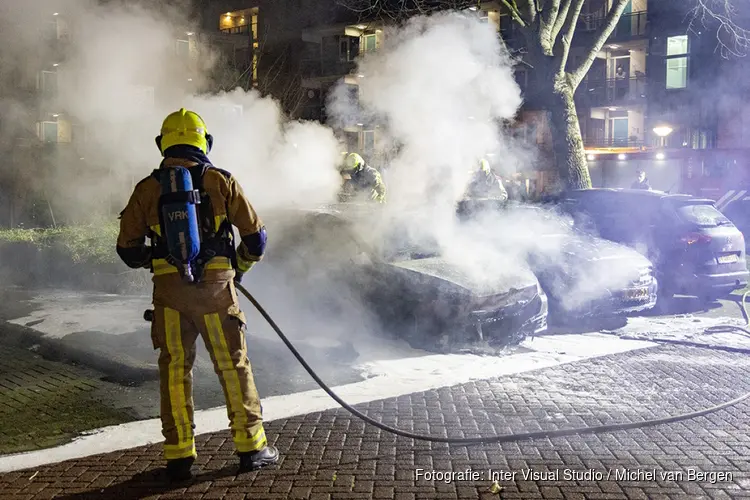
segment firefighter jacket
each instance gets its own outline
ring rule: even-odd
[[[342,192],[340,198],[343,202],[362,193],[368,193],[371,199],[383,203],[386,201],[386,187],[379,172],[374,168],[368,165],[364,165],[350,172],[349,171],[350,178],[346,179],[342,187]]]
[[[502,180],[498,177],[488,168],[480,168],[474,173],[467,190],[465,197],[471,199],[491,199],[499,201],[506,201],[508,198],[508,193],[503,185]]]
[[[228,231],[232,254],[216,255],[205,263],[202,281],[217,281],[230,280],[235,274],[233,260],[239,272],[244,273],[264,256],[266,240],[266,230],[236,179],[228,172],[212,167],[206,170],[202,179],[202,190],[209,196],[215,229],[218,233],[220,227],[227,227],[226,221],[237,227],[241,241],[234,254],[233,230]],[[146,245],[146,236],[153,240],[161,236],[158,208],[161,186],[157,179],[150,175],[137,184],[127,205],[120,215],[120,230],[117,242],[117,254],[131,268],[147,267],[152,269],[155,285],[163,277],[173,282],[178,272],[176,267],[168,263],[166,259],[151,255],[153,248]],[[204,155],[197,154],[185,154],[186,158],[166,157],[161,166],[182,166],[188,168],[208,162]]]

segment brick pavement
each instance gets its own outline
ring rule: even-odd
[[[190,483],[166,487],[158,475],[160,446],[154,445],[0,475],[0,498],[14,500],[43,498],[260,499],[467,499],[480,498],[623,499],[750,498],[750,425],[746,417],[750,404],[744,404],[694,420],[650,428],[604,434],[480,446],[452,446],[402,439],[365,425],[342,410],[325,411],[267,423],[268,434],[282,452],[283,460],[277,468],[235,476],[231,440],[225,431],[198,437],[198,476]],[[661,347],[579,362],[489,381],[481,381],[359,405],[361,409],[387,423],[411,430],[460,437],[639,420],[694,410],[724,401],[750,390],[750,358],[740,354],[673,346]],[[568,481],[563,475],[565,467],[583,473],[589,470],[606,476],[608,470],[681,472],[686,476],[679,481],[601,478]],[[443,482],[414,477],[416,468],[446,472],[472,469],[483,476],[478,480]],[[516,481],[500,480],[500,494],[491,492],[487,470],[516,472]],[[732,477],[713,482],[686,477],[690,468],[703,472],[730,473]],[[522,473],[527,470],[560,471],[557,479],[524,480]]]
[[[80,432],[131,420],[130,416],[122,411],[113,409],[97,401],[92,394],[108,385],[100,381],[92,371],[44,359],[28,350],[0,344],[0,453],[8,453],[57,445],[73,438]],[[87,411],[81,413],[81,407],[85,407]]]

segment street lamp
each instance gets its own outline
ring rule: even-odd
[[[661,147],[665,147],[666,141],[667,136],[672,133],[673,129],[668,125],[664,124],[660,124],[653,128],[653,132],[660,137],[660,143]]]

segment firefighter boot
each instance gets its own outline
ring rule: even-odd
[[[257,451],[251,452],[239,453],[240,460],[239,473],[247,472],[256,470],[266,466],[276,464],[279,459],[279,454],[278,449],[273,446],[267,446]]]
[[[168,479],[173,482],[186,481],[192,478],[191,468],[195,459],[194,457],[186,457],[167,461],[166,472]]]

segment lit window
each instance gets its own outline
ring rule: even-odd
[[[40,139],[45,142],[52,143],[58,143],[58,126],[57,122],[53,122],[45,121],[46,122],[41,122],[39,131],[40,135]]]
[[[667,55],[665,60],[666,72],[666,89],[683,89],[687,87],[688,74],[689,44],[689,40],[687,35],[667,37]]]
[[[377,47],[377,36],[374,34],[368,34],[370,35],[365,35],[364,51],[369,52],[375,51]]]
[[[56,92],[57,88],[57,72],[53,71],[40,71],[39,86],[40,90],[47,94],[52,94]]]
[[[373,153],[375,146],[375,130],[367,130],[362,133],[363,146],[363,150],[367,153]]]
[[[190,46],[189,41],[185,40],[176,40],[176,54],[180,57],[188,58],[190,54]]]
[[[680,35],[680,36],[667,37],[667,56],[683,55],[688,53],[688,35]]]
[[[681,89],[687,87],[687,65],[688,57],[680,57],[678,58],[667,59],[666,64],[667,69],[666,76],[666,89]]]

